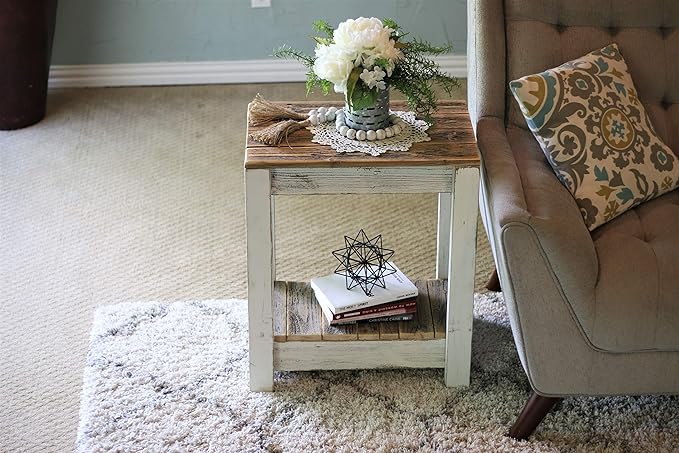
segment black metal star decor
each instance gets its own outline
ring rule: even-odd
[[[362,228],[355,237],[344,236],[345,247],[331,252],[340,263],[335,270],[334,273],[345,277],[347,291],[359,286],[367,296],[373,296],[372,290],[376,286],[386,288],[384,277],[396,273],[396,269],[388,262],[394,255],[394,250],[382,248],[382,236],[378,235],[370,240]]]

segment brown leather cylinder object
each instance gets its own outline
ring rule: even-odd
[[[22,128],[33,124],[44,118],[46,105],[47,87],[56,12],[57,0],[1,0],[0,5],[0,130],[8,130]]]

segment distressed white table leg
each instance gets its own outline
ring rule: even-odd
[[[451,193],[444,192],[438,194],[438,215],[437,238],[436,274],[436,279],[445,279],[448,277],[449,265],[450,236],[451,208],[452,197]]]
[[[247,236],[248,300],[250,382],[250,391],[273,391],[273,328],[272,297],[274,273],[274,248],[272,204],[269,170],[254,169],[246,171],[246,202]]]
[[[473,300],[478,204],[479,168],[457,168],[454,175],[453,196],[451,211],[450,263],[448,277],[447,325],[445,360],[445,386],[468,386],[470,379],[471,347],[473,312]]]

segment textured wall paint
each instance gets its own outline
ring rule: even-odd
[[[413,35],[439,43],[451,42],[457,54],[465,53],[466,27],[466,0],[272,0],[272,8],[251,9],[249,0],[60,0],[59,4],[52,64],[101,64],[173,61],[210,61],[264,59],[270,56],[273,48],[284,43],[311,51],[313,46],[308,38],[312,31],[311,25],[314,20],[324,18],[334,25],[349,17],[372,16],[393,18]]]

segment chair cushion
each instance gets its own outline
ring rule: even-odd
[[[606,351],[623,352],[650,350],[679,350],[679,189],[636,207],[594,231],[593,238],[599,261],[599,277],[596,286],[593,319],[589,336],[593,345]]]
[[[612,44],[553,69],[523,77],[510,83],[510,87],[530,128],[558,177],[574,196],[588,228],[592,230],[637,205],[674,189],[679,182],[679,162],[673,152],[658,137],[640,100],[626,64],[616,44]]]
[[[569,308],[587,341],[597,349],[619,353],[641,351],[679,351],[679,188],[664,195],[635,207],[593,231],[591,235],[598,262],[592,270],[584,259],[578,265],[579,269],[564,268],[564,260],[548,261],[549,266],[557,277],[560,288],[565,295]],[[532,217],[546,221],[556,221],[561,218],[561,212],[577,209],[572,195],[558,182],[530,131],[510,126],[506,132],[521,180],[527,209]],[[573,237],[565,237],[561,253],[565,254],[582,252],[573,248]],[[592,279],[570,278],[583,268],[591,269]]]

